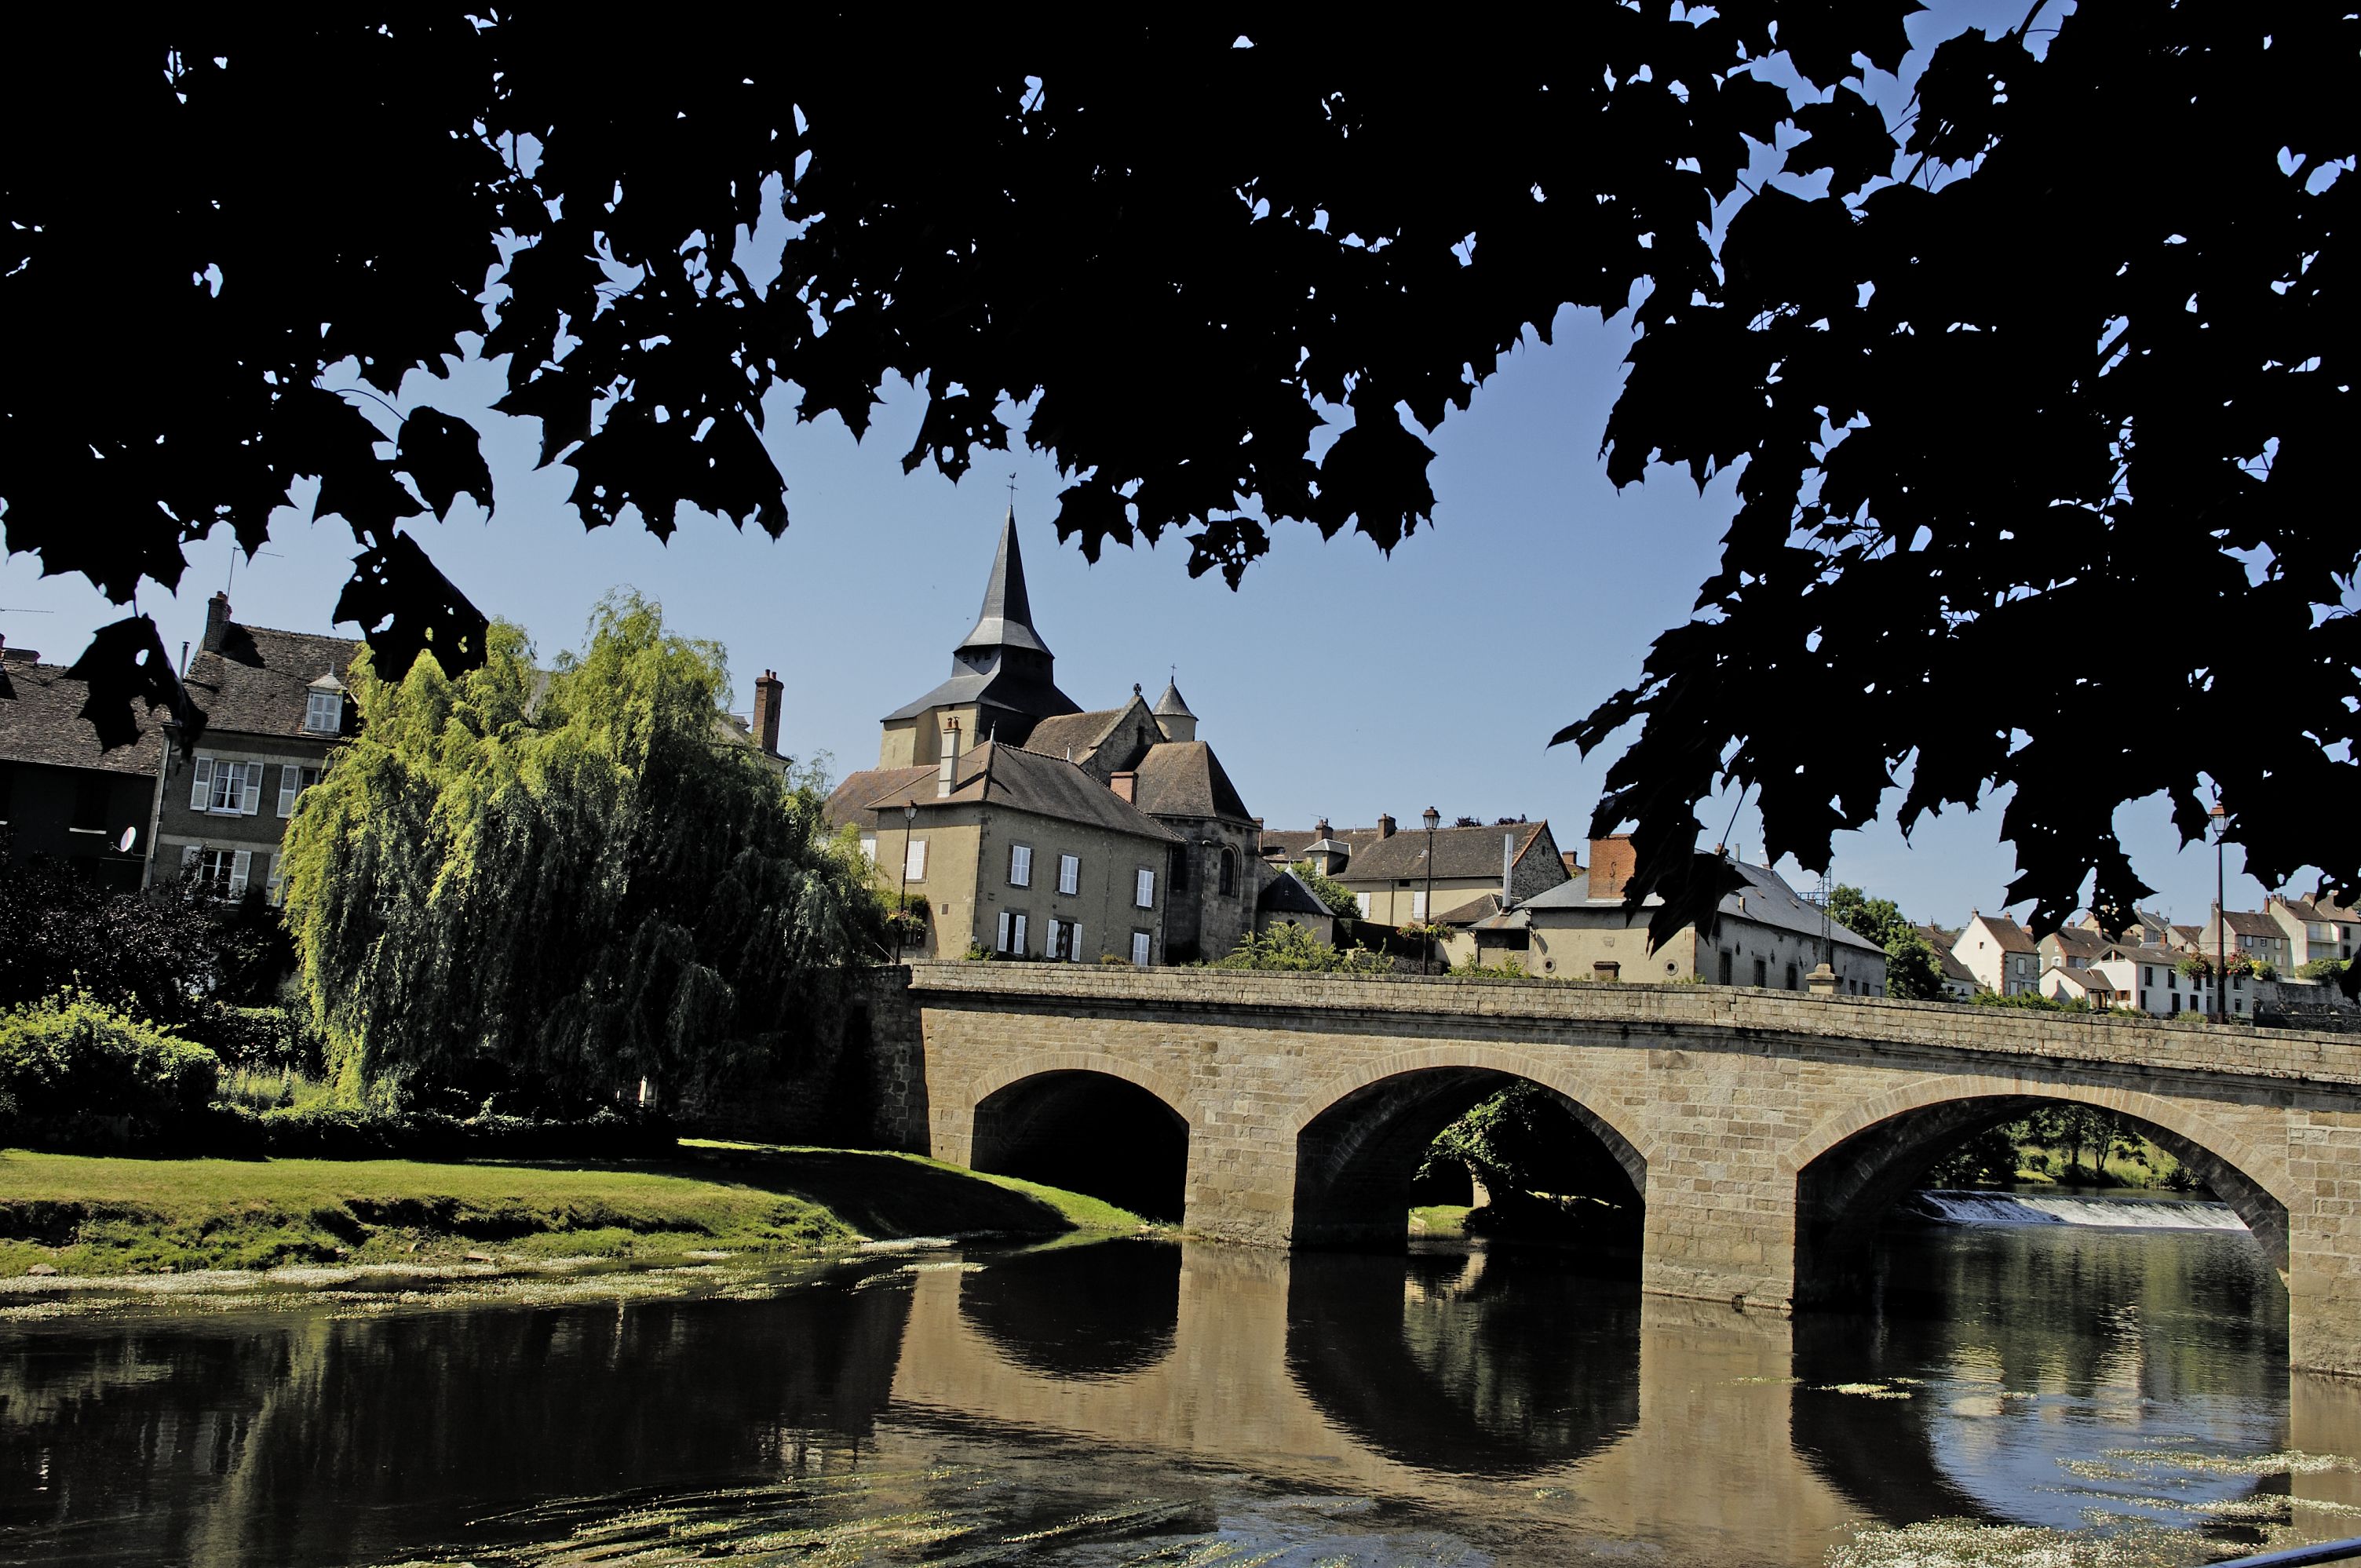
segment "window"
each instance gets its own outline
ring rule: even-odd
[[[2139,1006],[2144,1011],[2150,1007],[2149,992],[2144,988],[2139,991]]]
[[[1785,965],[1785,989],[1792,991],[1798,989],[1796,966],[1792,962]]]
[[[1138,967],[1147,967],[1150,961],[1151,936],[1148,931],[1136,930],[1132,933],[1130,955],[1132,963]]]
[[[1767,959],[1758,958],[1753,960],[1753,985],[1758,988],[1768,988],[1768,970]]]
[[[1028,919],[1024,912],[1004,911],[998,916],[996,951],[1015,956],[1025,956]]]
[[[878,847],[875,832],[863,833],[860,839],[861,852],[867,862],[873,867],[877,862]]]
[[[251,851],[189,846],[183,851],[183,875],[213,896],[234,901],[243,896],[247,889],[251,861]]]
[[[1048,923],[1048,943],[1045,955],[1053,960],[1082,961],[1082,927],[1079,923],[1067,923],[1052,916]]]
[[[1080,861],[1078,855],[1061,854],[1059,861],[1058,892],[1061,894],[1071,895],[1079,892]]]
[[[1723,985],[1730,985],[1733,981],[1733,956],[1730,950],[1720,950],[1719,957],[1719,982]]]
[[[280,857],[274,853],[269,859],[266,884],[266,897],[268,902],[276,907],[283,902],[283,879],[280,869]]]
[[[1620,980],[1620,963],[1612,960],[1599,960],[1593,963],[1593,980],[1602,981],[1615,981]]]
[[[2171,1013],[2177,1016],[2182,1010],[2182,999],[2177,993],[2171,996]]]
[[[1066,945],[1066,935],[1069,927],[1057,917],[1053,916],[1048,920],[1045,956],[1053,960],[1064,960],[1070,957]]]
[[[343,714],[343,695],[340,691],[314,689],[308,693],[303,728],[306,732],[334,734],[341,729]]]
[[[263,768],[260,762],[242,763],[202,756],[194,760],[191,809],[202,812],[252,815],[259,811]]]
[[[922,882],[926,879],[928,840],[911,839],[906,847],[904,875],[907,880]]]
[[[291,763],[280,766],[280,779],[276,815],[282,818],[291,817],[302,790],[307,789],[320,781],[322,769],[313,766],[301,766]]]
[[[1370,917],[1372,903],[1372,894],[1367,892],[1361,892],[1354,894],[1357,905],[1360,917],[1365,919]]]
[[[1008,873],[1009,885],[1018,887],[1029,887],[1032,850],[1030,846],[1019,843],[1011,845]]]
[[[1136,870],[1135,905],[1140,908],[1150,908],[1154,906],[1155,874],[1152,870],[1144,867]]]
[[[1412,893],[1411,905],[1412,920],[1425,920],[1427,913],[1427,894],[1424,889]]]
[[[1237,890],[1237,858],[1234,850],[1224,847],[1221,851],[1218,891],[1221,895],[1226,896],[1235,895]]]

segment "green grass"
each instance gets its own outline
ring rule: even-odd
[[[1095,1200],[899,1154],[697,1144],[674,1160],[575,1168],[484,1163],[103,1158],[0,1150],[0,1277],[19,1276],[44,1263],[67,1275],[95,1276],[333,1262],[453,1263],[477,1252],[506,1263],[584,1255],[655,1264],[703,1250],[785,1260],[848,1250],[864,1239],[988,1233],[1029,1236],[1138,1229],[1137,1217]]]
[[[1451,1238],[1466,1234],[1466,1221],[1472,1209],[1466,1205],[1429,1205],[1411,1208],[1410,1212],[1410,1234],[1415,1236]]]

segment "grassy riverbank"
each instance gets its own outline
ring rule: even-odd
[[[524,1265],[562,1257],[596,1257],[653,1264],[720,1253],[785,1261],[851,1250],[864,1240],[980,1234],[1043,1237],[1078,1231],[1132,1232],[1141,1221],[1098,1200],[903,1155],[708,1144],[685,1146],[679,1158],[582,1168],[500,1163],[105,1158],[0,1150],[0,1277],[52,1270],[61,1275],[102,1276],[337,1262],[445,1264],[487,1260]]]

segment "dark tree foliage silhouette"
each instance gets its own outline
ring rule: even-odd
[[[400,527],[492,489],[470,425],[402,397],[408,374],[472,354],[505,360],[504,411],[538,418],[583,521],[675,529],[683,505],[780,532],[786,486],[758,438],[767,416],[838,414],[859,433],[889,376],[922,380],[930,399],[907,465],[956,474],[1012,438],[999,406],[1030,402],[1024,438],[1068,473],[1057,528],[1086,552],[1176,531],[1234,586],[1283,520],[1395,544],[1432,511],[1424,439],[1521,338],[1569,305],[1631,313],[1642,334],[1605,445],[1619,484],[1662,459],[1705,477],[1741,463],[1742,509],[1695,620],[1659,640],[1642,683],[1560,734],[1589,750],[1638,721],[1598,818],[1637,821],[1634,898],[1664,892],[1666,923],[1711,909],[1721,862],[1696,855],[1696,801],[1726,780],[1758,791],[1771,850],[1821,866],[1832,830],[1867,821],[1900,781],[1902,823],[2005,785],[2026,896],[2054,920],[2092,876],[2108,911],[2143,892],[2111,833],[2117,803],[2165,790],[2189,831],[2214,779],[2253,868],[2268,880],[2309,860],[2351,883],[2361,829],[2284,803],[2352,798],[2354,552],[2328,443],[2350,423],[2350,297],[2333,229],[2352,198],[2354,18],[2334,6],[2090,0],[1938,49],[1899,127],[1862,97],[1866,71],[1898,67],[1915,0],[1730,0],[1708,11],[1591,0],[1540,15],[1460,16],[1406,48],[1341,41],[1332,20],[1202,10],[1174,20],[857,16],[636,27],[624,40],[558,12],[107,13],[14,24],[0,125],[24,156],[0,170],[0,297],[13,336],[0,380],[0,493],[8,543],[128,601],[142,580],[177,584],[188,543],[226,526],[251,550],[291,487],[309,477],[363,547],[338,615],[359,621],[390,674],[427,648],[452,669],[480,659],[486,622]],[[137,615],[105,630],[86,659],[109,736],[177,693],[152,626]],[[1799,190],[1741,188],[1750,143],[1785,142]],[[2257,723],[2255,676],[2288,716]],[[1782,56],[1806,90],[1771,84]]]

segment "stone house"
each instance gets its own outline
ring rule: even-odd
[[[191,878],[226,900],[241,897],[249,887],[262,887],[278,901],[280,840],[302,790],[318,782],[338,740],[355,731],[358,716],[345,682],[361,644],[350,639],[245,626],[233,620],[226,595],[216,593],[209,602],[204,637],[183,676],[183,686],[206,719],[193,737],[170,725],[157,785],[146,881],[153,885]]]
[[[856,776],[866,787],[884,785],[855,808],[832,796],[831,815],[874,824],[862,835],[892,885],[924,905],[925,936],[908,956],[961,959],[974,947],[1002,958],[1091,962],[1108,956],[1142,965],[1165,961],[1166,868],[1178,836],[1073,763],[1003,742],[988,742],[956,754],[944,753],[933,768],[875,771]]]
[[[1123,905],[1123,941],[1105,950],[1128,959],[1146,931],[1153,962],[1184,962],[1227,954],[1252,929],[1268,872],[1257,851],[1257,825],[1173,683],[1151,707],[1136,684],[1126,703],[1102,710],[1082,710],[1056,685],[1054,657],[1033,623],[1013,513],[1005,520],[978,620],[956,651],[951,678],[882,720],[880,765],[848,777],[831,795],[827,814],[832,824],[856,823],[863,844],[891,884],[899,885],[889,843],[904,827],[891,806],[937,798],[938,771],[949,759],[957,782],[945,802],[1026,810],[1038,817],[1068,809],[1075,832],[1130,834],[1143,822],[1153,828],[1154,920],[1132,919],[1146,905]],[[968,890],[955,893],[944,880],[970,862],[964,850],[946,850],[928,870],[929,918],[980,921],[1001,903],[1003,868],[979,850]],[[1087,938],[1117,933],[1104,916],[1060,916],[1061,932],[1079,920]],[[1034,952],[1048,928],[1023,909]],[[994,781],[975,802],[961,794],[985,773]],[[986,825],[952,811],[940,821],[981,829]],[[930,952],[958,958],[967,948],[963,938]],[[995,950],[1001,936],[996,916],[983,947]],[[1114,851],[1104,842],[1092,851],[1094,863]]]
[[[1496,952],[1530,973],[1596,981],[1663,981],[1693,979],[1708,983],[1793,990],[1806,989],[1812,970],[1830,961],[1839,994],[1882,996],[1885,991],[1886,955],[1878,945],[1827,918],[1821,908],[1805,902],[1770,868],[1733,861],[1743,885],[1723,898],[1711,938],[1686,926],[1659,946],[1649,938],[1650,912],[1663,902],[1653,894],[1637,913],[1626,912],[1624,895],[1632,863],[1627,838],[1592,840],[1589,871],[1476,923],[1471,932],[1478,957],[1490,963]],[[1521,927],[1527,939],[1521,957],[1500,933]]]
[[[2241,953],[2256,962],[2268,962],[2283,975],[2293,968],[2291,936],[2272,915],[2258,911],[2224,910],[2213,906],[2199,938],[2197,951],[2208,959],[2225,949],[2233,958]]]
[[[1375,839],[1352,853],[1341,868],[1325,872],[1355,894],[1366,919],[1397,927],[1428,918],[1430,887],[1436,918],[1483,895],[1506,891],[1511,902],[1522,901],[1567,881],[1563,862],[1547,820],[1439,828],[1433,834],[1433,863],[1428,862],[1428,835],[1422,826],[1397,831],[1391,816],[1380,816]],[[1312,857],[1315,862],[1334,858],[1332,852]]]
[[[1294,872],[1281,868],[1267,879],[1257,898],[1256,928],[1259,933],[1282,925],[1303,927],[1318,942],[1333,944],[1336,941],[1336,918],[1334,914]]]
[[[2042,968],[2040,948],[2029,930],[2005,916],[1985,916],[1972,910],[1971,919],[1960,930],[1951,949],[1954,956],[1974,977],[1980,990],[2004,996],[2037,992]]]
[[[1960,933],[1929,924],[1918,926],[1916,929],[1935,953],[1939,977],[1939,994],[1944,1001],[1970,1001],[1981,987],[1974,974],[1960,960],[1952,950]]]
[[[38,857],[62,861],[118,891],[140,886],[153,817],[156,781],[164,748],[162,728],[144,722],[135,742],[103,751],[92,725],[82,714],[89,686],[61,667],[41,663],[32,650],[7,650],[0,659],[0,821],[8,859],[19,861]]]
[[[2290,958],[2289,973],[2311,962],[2325,959],[2348,959],[2354,956],[2356,945],[2361,945],[2361,911],[2325,898],[2292,899],[2272,894],[2267,900],[2265,913],[2276,923],[2286,938]]]

